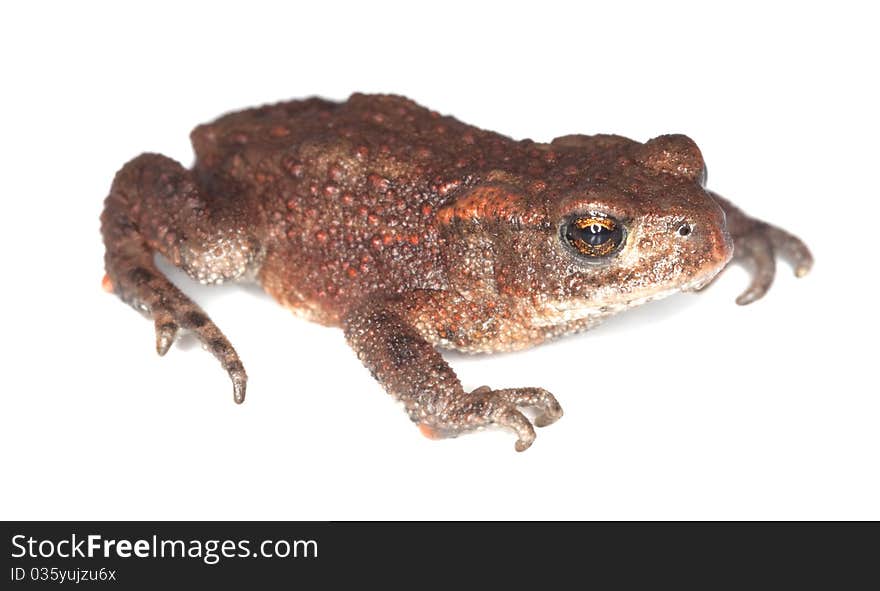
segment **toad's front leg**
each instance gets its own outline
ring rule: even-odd
[[[367,302],[351,311],[344,320],[346,339],[364,364],[388,392],[403,402],[411,420],[418,424],[423,433],[430,437],[452,437],[488,426],[495,425],[512,430],[517,434],[516,451],[524,451],[534,442],[535,434],[532,424],[519,409],[531,406],[539,411],[534,424],[539,427],[551,424],[562,416],[562,409],[552,394],[538,387],[493,390],[485,386],[467,394],[454,372],[431,343],[423,337],[408,319],[404,306],[395,301],[376,300]]]
[[[763,297],[771,286],[776,273],[776,257],[780,256],[792,265],[797,277],[804,277],[810,270],[814,260],[807,246],[797,237],[778,227],[747,215],[732,203],[713,192],[709,193],[725,212],[728,231],[734,243],[734,260],[750,267],[752,275],[750,286],[735,300],[739,305],[747,305]]]

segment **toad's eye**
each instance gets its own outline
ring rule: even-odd
[[[563,228],[563,234],[566,241],[582,255],[590,257],[602,257],[610,255],[618,249],[624,242],[624,235],[623,226],[612,218],[598,213],[572,218]]]

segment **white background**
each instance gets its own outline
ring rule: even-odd
[[[880,404],[877,385],[878,116],[876,19],[854,3],[731,4],[722,9],[701,3],[615,3],[614,9],[545,1],[487,6],[476,3],[269,3],[249,1],[236,6],[217,3],[72,3],[5,5],[0,14],[3,310],[0,428],[0,519],[880,519]],[[177,272],[172,277],[206,309],[240,352],[250,376],[247,403],[235,406],[228,378],[210,355],[186,338],[161,359],[155,354],[152,324],[99,288],[104,266],[97,219],[113,173],[141,151],[157,151],[190,164],[189,129],[232,109],[311,94],[344,100],[353,91],[396,92],[480,127],[543,141],[568,133],[612,132],[643,140],[667,132],[687,133],[702,147],[713,187],[750,212],[799,233],[813,248],[817,263],[811,276],[797,281],[785,264],[767,298],[743,309],[732,302],[747,281],[744,270],[733,268],[702,296],[682,295],[621,315],[594,331],[522,353],[450,360],[467,388],[542,385],[557,394],[567,414],[519,455],[510,433],[490,432],[439,442],[426,440],[347,349],[340,331],[299,321],[253,287],[196,287]]]

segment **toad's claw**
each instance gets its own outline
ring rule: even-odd
[[[538,427],[545,427],[557,421],[563,414],[562,407],[551,393],[541,388],[515,388],[495,391],[496,395],[507,400],[512,404],[519,407],[529,407],[539,410],[534,420],[534,425]]]
[[[518,410],[512,408],[503,411],[495,419],[495,423],[501,426],[512,430],[516,433],[518,438],[515,444],[515,449],[518,453],[524,451],[530,447],[534,441],[536,437],[533,427],[526,417]]]
[[[171,298],[164,299],[167,309],[161,305],[154,309],[153,314],[156,327],[156,346],[158,354],[165,355],[181,328],[195,335],[205,348],[211,352],[221,363],[232,381],[234,401],[240,405],[245,398],[247,375],[236,351],[212,320],[184,295],[181,299],[175,300]]]
[[[234,401],[241,404],[245,398],[247,375],[237,353],[221,331],[199,307],[173,285],[149,262],[145,261],[131,269],[126,269],[125,260],[110,273],[114,291],[124,300],[147,312],[154,322],[156,338],[155,344],[158,355],[165,356],[181,329],[193,333],[199,340],[221,363],[232,381]]]
[[[736,260],[740,261],[752,267],[751,271],[752,275],[749,287],[737,297],[736,303],[740,305],[747,305],[763,297],[769,289],[775,277],[776,267],[773,247],[767,238],[761,234],[753,234],[736,239],[734,256]]]
[[[794,269],[794,273],[798,278],[803,277],[808,274],[812,267],[813,263],[813,258],[807,246],[797,237],[780,228],[770,225],[765,225],[765,231],[774,248]]]
[[[246,393],[247,377],[242,367],[241,371],[230,371],[230,376],[233,382],[234,398],[235,403],[240,404],[244,402]]]
[[[179,329],[178,325],[173,320],[169,314],[157,314],[154,319],[156,336],[156,348],[157,352],[160,356],[164,356],[168,351],[175,339]]]

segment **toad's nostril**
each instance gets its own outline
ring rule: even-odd
[[[691,224],[685,222],[680,225],[677,230],[677,234],[682,237],[687,237],[692,233],[693,229]]]

